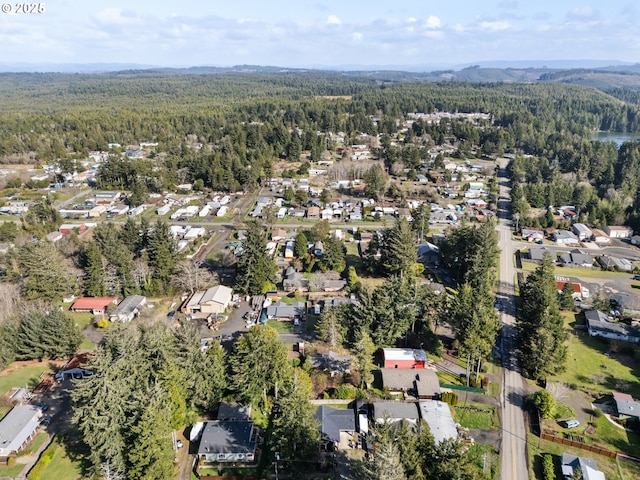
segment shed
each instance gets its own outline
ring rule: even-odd
[[[193,294],[186,307],[188,313],[200,312],[204,314],[218,314],[227,310],[232,300],[232,289],[223,285],[219,285],[204,291],[199,291]]]

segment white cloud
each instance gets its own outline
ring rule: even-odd
[[[341,25],[342,23],[341,19],[337,16],[333,14],[327,17],[326,23],[330,25]]]
[[[426,21],[425,25],[427,28],[431,28],[436,29],[434,28],[439,28],[443,25],[439,17],[431,15]]]
[[[362,41],[364,37],[362,33],[358,32],[354,32],[352,35],[352,39],[356,42],[360,42]]]
[[[133,12],[124,10],[120,8],[106,8],[96,13],[93,18],[98,23],[102,25],[123,26],[129,26],[141,23],[142,19]]]
[[[571,19],[580,20],[584,20],[594,18],[596,15],[596,11],[590,6],[579,7],[575,8],[568,13],[568,17]]]
[[[417,22],[417,19],[414,17],[408,17],[406,21],[411,24]]]
[[[484,21],[479,23],[480,28],[483,30],[493,32],[508,30],[510,26],[509,22],[502,20],[497,21]]]

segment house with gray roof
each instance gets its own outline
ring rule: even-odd
[[[604,473],[598,470],[596,462],[593,460],[564,453],[561,455],[561,465],[563,477],[566,479],[575,480],[576,478],[575,474],[579,471],[581,475],[577,480],[606,480]]]
[[[218,407],[218,411],[217,418],[220,421],[250,421],[251,417],[251,406],[247,406],[237,403],[221,402]]]
[[[438,378],[434,370],[428,368],[424,369],[417,369],[384,368],[380,369],[382,377],[382,382],[384,387],[389,389],[390,392],[402,393],[404,394],[409,393],[421,399],[430,399],[439,398],[441,392]]]
[[[617,392],[612,392],[613,398],[615,402],[618,415],[618,418],[623,419],[636,418],[636,419],[640,418],[640,402],[635,401],[631,395],[623,393]]]
[[[578,238],[573,232],[565,230],[560,230],[552,234],[552,240],[559,245],[576,245],[580,242]]]
[[[627,293],[619,293],[612,298],[613,303],[616,305],[616,309],[620,311],[622,317],[633,318],[640,318],[640,296]]]
[[[331,445],[338,450],[342,450],[348,448],[354,444],[356,440],[356,431],[355,412],[351,409],[335,409],[321,404],[314,417],[320,422],[320,429],[322,441],[326,446]]]
[[[594,260],[592,256],[583,252],[578,249],[576,249],[569,252],[565,252],[560,255],[559,260],[560,263],[570,267],[589,268],[593,267]]]
[[[590,240],[593,234],[591,229],[588,228],[585,224],[581,223],[574,223],[572,226],[573,233],[577,236],[580,241]]]
[[[258,442],[259,430],[251,421],[210,421],[205,424],[197,454],[200,461],[207,463],[252,463],[256,460],[255,455]]]
[[[7,457],[18,453],[26,446],[35,435],[39,425],[42,414],[42,410],[32,405],[18,405],[9,411],[0,422],[0,457]]]
[[[130,321],[134,318],[139,315],[141,309],[146,303],[146,297],[141,295],[134,295],[127,297],[121,302],[113,313],[111,313],[109,317],[110,321],[119,321],[123,322]]]
[[[538,262],[542,261],[546,253],[550,255],[552,262],[555,263],[556,257],[553,251],[545,247],[541,247],[539,248],[530,248],[529,251],[529,256],[528,254],[530,260]]]
[[[302,317],[305,312],[305,302],[295,302],[292,304],[287,304],[282,302],[278,302],[272,304],[266,308],[266,312],[267,318],[272,319],[290,320],[296,317]]]
[[[596,337],[596,336],[610,339],[636,343],[640,342],[640,330],[621,322],[613,321],[603,312],[596,310],[589,310],[585,312],[585,317],[589,335]]]
[[[377,424],[378,423],[382,423],[389,422],[393,423],[405,420],[414,425],[418,423],[420,419],[420,414],[417,403],[413,402],[385,401],[381,401],[372,403],[373,416]]]
[[[328,351],[321,353],[312,356],[310,360],[312,367],[329,372],[331,376],[338,374],[346,374],[350,373],[351,367],[351,355],[341,355],[332,351]]]

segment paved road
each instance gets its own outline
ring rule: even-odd
[[[524,397],[523,380],[519,372],[519,362],[517,351],[515,324],[515,292],[514,288],[515,270],[513,263],[513,244],[511,240],[510,199],[507,175],[505,168],[508,160],[504,159],[500,162],[501,168],[499,172],[500,191],[499,208],[499,224],[497,228],[499,236],[499,245],[501,249],[500,266],[500,286],[498,294],[503,304],[502,315],[503,324],[501,344],[503,366],[502,371],[503,377],[501,401],[502,405],[502,418],[501,479],[506,480],[528,480],[528,468],[526,456],[526,434],[522,404]]]

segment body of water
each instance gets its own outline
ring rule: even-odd
[[[629,141],[640,141],[640,133],[630,133],[608,132],[595,132],[591,139],[603,142],[615,142],[618,147],[623,143]]]

